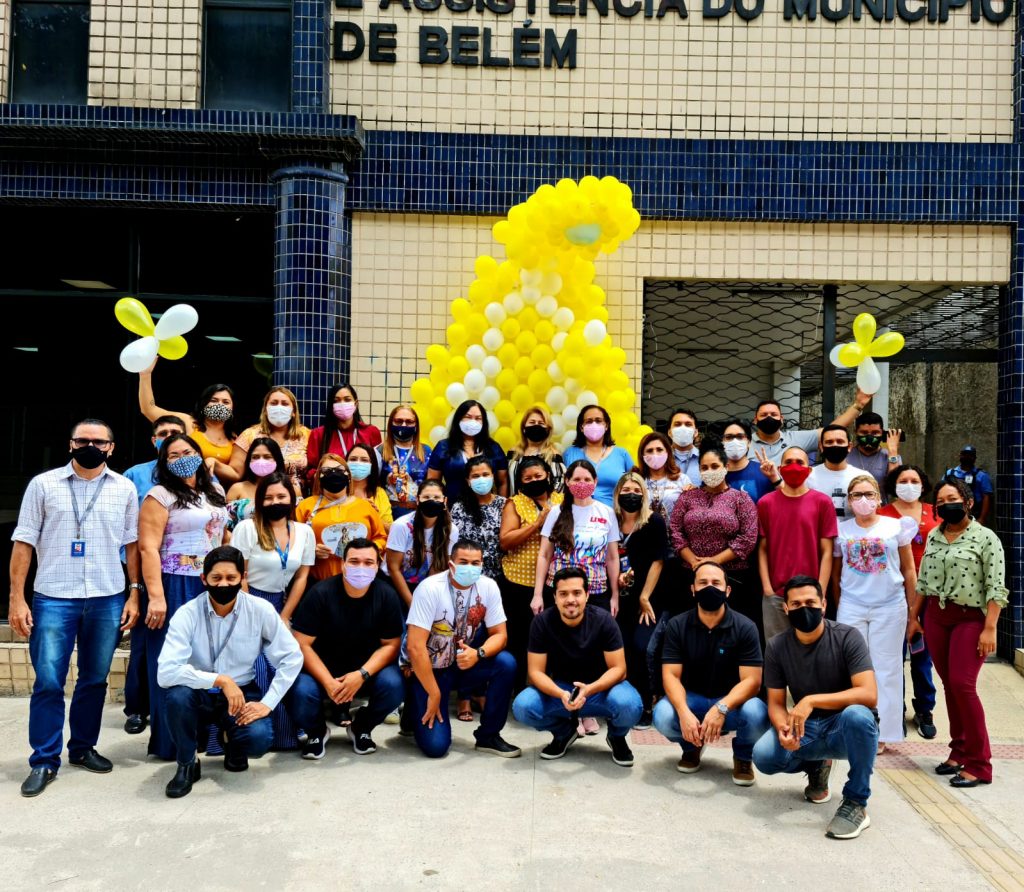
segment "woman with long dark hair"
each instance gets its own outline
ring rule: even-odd
[[[143,576],[149,605],[164,606],[165,623],[158,628],[145,630],[150,695],[151,731],[148,752],[162,759],[174,759],[174,747],[165,724],[164,691],[157,682],[157,661],[166,633],[167,626],[177,609],[203,592],[204,586],[200,575],[206,555],[213,549],[228,542],[230,535],[226,528],[228,516],[223,488],[212,479],[197,442],[184,434],[172,434],[163,441],[156,466],[157,485],[149,490],[140,510],[139,537]]]
[[[248,453],[242,478],[228,489],[226,498],[229,515],[228,529],[233,531],[239,522],[252,517],[254,500],[258,483],[264,478],[273,473],[285,474],[285,463],[279,446],[271,437],[259,437],[253,440]],[[297,496],[301,497],[301,491],[292,485]]]
[[[310,432],[307,448],[308,477],[312,479],[314,471],[324,454],[331,453],[346,455],[357,443],[376,448],[382,443],[381,433],[378,428],[364,421],[360,413],[358,393],[350,382],[345,381],[331,386],[327,392],[321,424]]]
[[[415,511],[419,488],[425,479],[431,451],[430,445],[422,444],[419,417],[410,406],[398,405],[391,411],[381,447],[382,466],[381,478],[391,504],[393,519]]]
[[[465,465],[473,456],[481,455],[490,461],[496,479],[495,491],[504,497],[507,493],[507,461],[500,447],[490,436],[487,415],[483,405],[475,400],[466,400],[457,407],[453,415],[448,437],[436,444],[428,463],[427,480],[443,479],[448,496],[453,502],[459,498],[465,478]]]
[[[444,484],[438,480],[427,480],[421,486],[416,510],[395,520],[388,535],[386,550],[386,561],[388,574],[402,601],[403,610],[406,614],[412,601],[412,591],[425,577],[448,570],[448,557],[460,534],[458,527],[453,523],[448,512]]]
[[[365,499],[376,507],[387,532],[393,523],[391,504],[384,487],[380,485],[380,471],[377,453],[374,448],[358,443],[349,452],[346,458],[352,479],[349,492],[356,497]]]
[[[606,409],[598,405],[586,405],[579,411],[576,426],[576,437],[572,445],[565,450],[564,459],[567,464],[585,460],[595,468],[597,486],[593,497],[609,508],[613,507],[613,491],[621,475],[634,468],[633,458],[625,448],[615,445],[610,416]]]

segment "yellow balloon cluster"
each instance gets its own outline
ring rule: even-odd
[[[857,368],[857,385],[864,393],[873,394],[879,390],[881,383],[881,377],[873,358],[889,358],[903,349],[905,342],[903,335],[893,331],[889,331],[875,338],[877,327],[876,319],[869,313],[863,311],[855,319],[853,324],[854,342],[837,345],[830,354],[830,359],[835,366],[843,368]]]
[[[506,248],[503,263],[486,254],[477,258],[468,296],[453,300],[445,345],[433,344],[426,351],[431,373],[412,384],[411,397],[427,439],[434,444],[445,436],[455,407],[468,398],[477,399],[487,411],[493,437],[507,451],[520,440],[519,423],[526,408],[542,403],[552,415],[555,436],[564,448],[574,440],[578,411],[587,404],[598,403],[610,411],[616,440],[632,452],[650,428],[641,424],[634,410],[638,398],[623,368],[627,354],[608,335],[605,293],[594,281],[597,253],[610,254],[635,233],[640,221],[629,187],[612,177],[585,177],[579,183],[567,179],[540,187],[525,203],[517,205],[493,229],[494,238]]]

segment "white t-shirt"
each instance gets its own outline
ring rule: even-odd
[[[416,512],[412,512],[395,519],[389,531],[386,546],[387,550],[403,553],[402,572],[406,580],[413,583],[428,576],[432,562],[431,551],[434,527],[425,527],[425,553],[422,565],[416,569],[412,565],[412,555],[414,542],[413,527]],[[449,554],[458,540],[459,532],[458,525],[452,522],[449,537]]]
[[[427,648],[434,669],[444,669],[453,664],[456,657],[456,634],[466,642],[471,642],[482,627],[490,628],[506,622],[498,585],[492,579],[482,576],[475,585],[468,589],[457,589],[451,582],[450,572],[436,574],[425,579],[415,588],[406,624],[428,630]]]
[[[556,546],[549,566],[547,584],[551,586],[555,572],[566,567],[579,567],[587,573],[589,595],[602,594],[608,589],[606,562],[608,545],[619,542],[621,537],[616,517],[613,510],[595,499],[587,506],[573,505],[574,549],[570,552],[564,552]],[[565,504],[554,506],[548,516],[542,529],[542,536],[550,538],[554,526]]]
[[[905,598],[904,578],[901,571],[899,548],[910,544],[918,531],[916,522],[911,518],[904,517],[898,518],[879,516],[871,527],[864,528],[858,525],[856,519],[846,520],[838,524],[838,534],[834,542],[834,557],[841,560],[840,594],[843,601],[849,600],[859,605],[869,607],[884,605]]]
[[[808,487],[824,494],[832,500],[839,518],[852,518],[854,515],[848,504],[847,493],[850,482],[856,477],[866,475],[863,470],[849,466],[840,470],[830,470],[824,463],[814,467],[807,481]]]
[[[246,519],[236,525],[230,544],[239,549],[248,563],[248,583],[253,587],[269,593],[283,592],[301,566],[313,566],[315,562],[315,533],[307,524],[292,522],[291,527],[293,540],[287,554],[287,565],[282,569],[281,558],[276,550],[264,550],[259,542],[254,519]]]

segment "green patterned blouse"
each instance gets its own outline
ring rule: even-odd
[[[994,601],[1004,609],[1008,603],[1008,590],[1005,584],[1005,562],[1003,549],[996,533],[973,520],[954,542],[949,543],[938,525],[929,532],[918,578],[918,593],[926,596],[939,598],[940,606],[945,606],[947,601],[963,606],[986,610],[989,602]]]

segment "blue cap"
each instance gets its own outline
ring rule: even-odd
[[[961,453],[967,452],[972,453],[976,453],[977,451],[976,447],[972,445],[966,445],[961,449]]]

